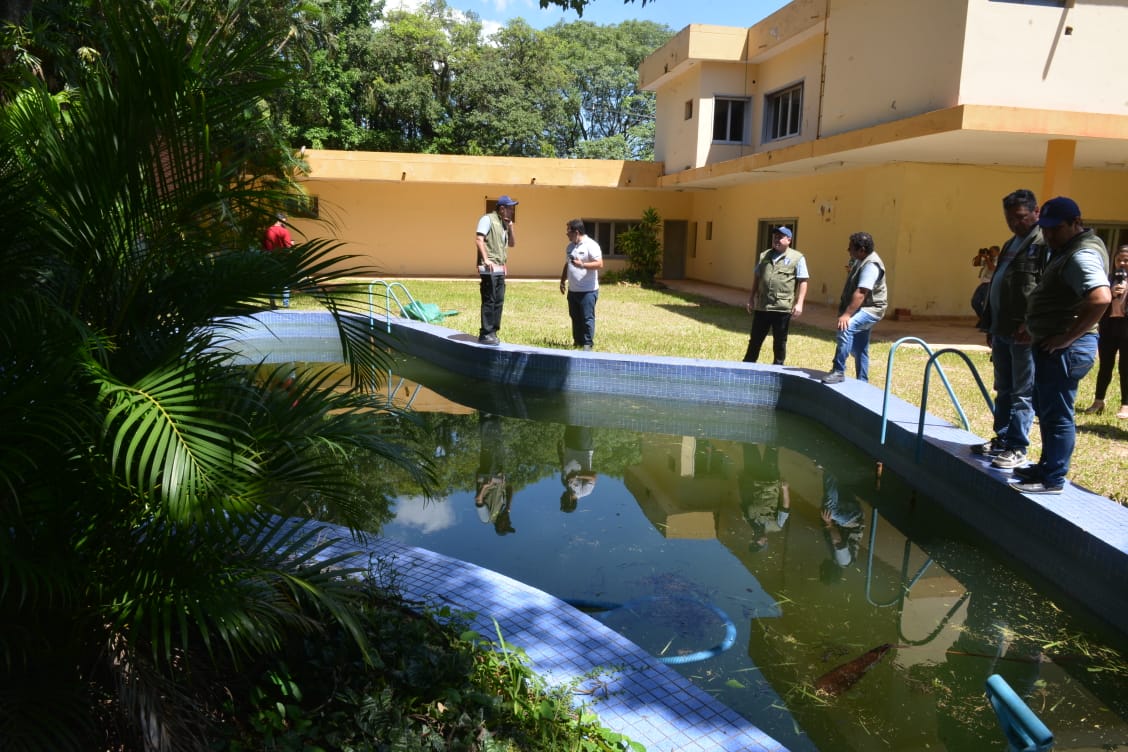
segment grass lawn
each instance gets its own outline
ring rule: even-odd
[[[678,291],[617,284],[602,286],[597,311],[596,349],[603,352],[686,357],[728,361],[742,360],[746,348],[750,316],[741,308]],[[1114,378],[1104,415],[1078,415],[1078,437],[1069,479],[1123,504],[1128,504],[1128,421],[1115,419],[1118,381]],[[509,281],[500,337],[507,343],[571,349],[571,331],[566,302],[556,281]],[[443,310],[459,310],[461,314],[446,319],[445,326],[477,336],[479,325],[478,280],[402,280],[416,300],[437,303]],[[992,416],[969,370],[957,355],[943,356],[940,361],[974,433],[984,437],[991,436]],[[834,355],[833,333],[794,321],[789,329],[787,365],[827,371]],[[927,354],[920,348],[902,347],[897,351],[892,382],[893,393],[911,404],[920,405]],[[935,371],[929,384],[928,411],[959,425],[959,417]],[[871,345],[870,383],[884,387],[890,343],[881,340],[881,324],[877,325]],[[987,352],[969,352],[969,356],[987,387],[991,389],[991,366]],[[1077,400],[1079,408],[1092,404],[1096,369],[1081,384]],[[1037,458],[1040,448],[1037,425],[1032,430],[1030,456]],[[760,360],[770,359],[770,337]]]

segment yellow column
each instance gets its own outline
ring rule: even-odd
[[[1076,146],[1076,140],[1050,140],[1047,144],[1044,172],[1044,180],[1040,197],[1042,202],[1057,196],[1070,196],[1073,171],[1073,165]]]

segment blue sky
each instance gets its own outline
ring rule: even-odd
[[[668,25],[675,33],[691,23],[748,27],[787,4],[788,0],[651,0],[643,7],[640,0],[625,4],[622,0],[591,0],[581,19],[574,11],[565,11],[557,6],[542,10],[537,0],[447,0],[448,6],[456,10],[473,12],[483,20],[483,32],[488,35],[511,19],[521,17],[535,28],[542,29],[560,21],[569,22],[581,20],[603,25],[615,24],[628,20],[648,20]],[[389,10],[397,6],[416,7],[422,0],[388,0],[386,6]]]
[[[614,24],[633,19],[664,23],[676,32],[693,23],[748,27],[787,4],[787,0],[707,0],[700,2],[689,0],[652,0],[643,7],[640,0],[629,3],[618,0],[591,0],[581,20],[574,11],[565,11],[557,7],[542,10],[536,0],[446,0],[451,7],[475,12],[485,21],[505,21],[520,16],[536,28],[544,28],[562,20],[566,22],[582,20],[604,25]]]

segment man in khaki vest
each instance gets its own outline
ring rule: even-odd
[[[868,381],[869,349],[870,334],[874,325],[883,318],[888,302],[884,263],[876,252],[872,236],[866,232],[855,232],[849,238],[848,251],[850,258],[847,276],[840,299],[839,314],[836,323],[836,349],[831,370],[821,381],[826,384],[843,383],[847,356],[854,355],[857,379]]]
[[[499,344],[497,333],[500,327],[505,295],[506,262],[508,249],[515,247],[514,222],[515,207],[520,203],[505,194],[498,198],[495,211],[482,216],[478,221],[475,238],[478,268],[480,277],[481,317],[479,343],[494,346]]]
[[[753,317],[748,347],[743,362],[757,362],[763,342],[770,330],[773,338],[773,365],[784,365],[789,325],[791,318],[802,314],[809,276],[803,254],[791,247],[793,236],[792,229],[781,225],[772,231],[772,247],[761,253],[756,266],[754,279],[746,309]]]

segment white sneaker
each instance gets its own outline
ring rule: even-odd
[[[1018,449],[1008,449],[997,455],[992,461],[991,466],[999,468],[1015,468],[1026,464],[1027,460],[1025,451]]]

